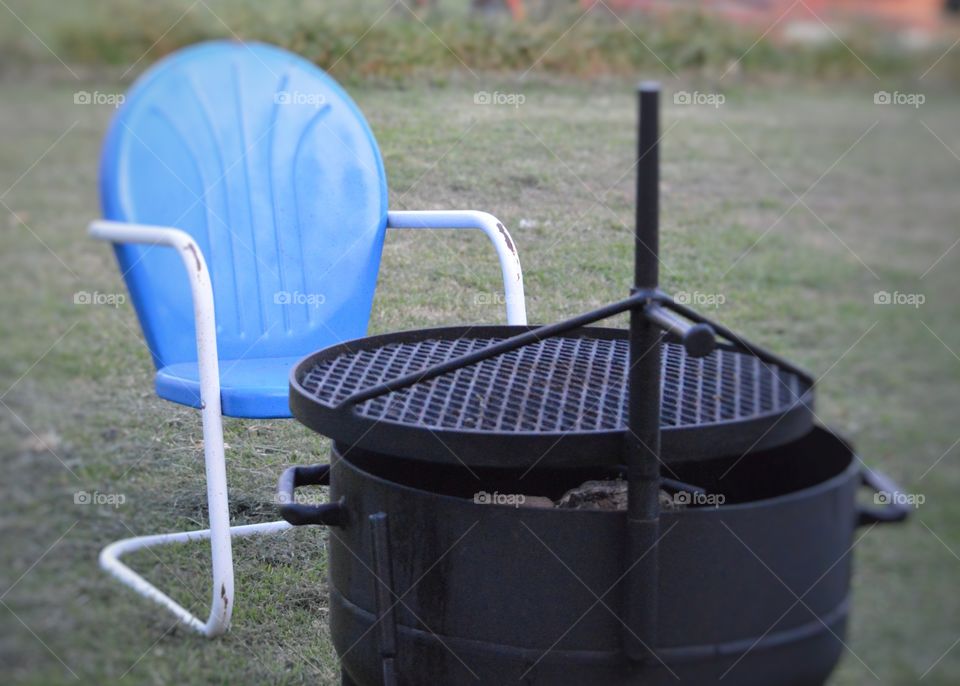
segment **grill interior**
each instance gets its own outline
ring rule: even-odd
[[[586,337],[555,337],[365,402],[358,407],[359,414],[368,420],[383,420],[432,429],[498,432],[570,432],[618,430],[627,426],[627,373],[629,346],[627,339],[611,340]],[[720,348],[704,358],[689,358],[680,344],[666,343],[662,348],[661,424],[665,427],[688,427],[747,419],[785,411],[798,403],[810,386],[795,374],[763,362],[754,356]],[[355,392],[490,345],[504,339],[487,337],[394,342],[375,349],[349,352],[321,361],[299,374],[300,385],[313,400],[331,408]]]

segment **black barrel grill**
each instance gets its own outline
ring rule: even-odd
[[[639,683],[821,684],[839,657],[848,608],[849,560],[844,560],[855,525],[904,519],[902,508],[863,508],[853,497],[861,481],[875,490],[896,489],[884,477],[862,468],[848,443],[814,423],[811,375],[672,299],[658,288],[659,88],[641,84],[634,286],[628,298],[559,323],[538,327],[477,326],[410,331],[359,339],[319,351],[299,363],[291,375],[291,409],[300,422],[335,440],[332,466],[293,467],[281,478],[282,515],[293,523],[330,525],[331,624],[346,684],[534,683],[538,684]],[[552,503],[571,488],[591,479],[624,484],[627,511],[587,511],[490,505],[469,496],[484,488]],[[332,501],[321,506],[296,503],[296,487],[329,482]],[[630,330],[597,328],[590,324],[629,311]],[[817,589],[799,611],[791,600]],[[665,495],[685,506],[662,512]],[[590,602],[601,588],[611,601]],[[714,507],[697,506],[712,494]],[[587,595],[561,568],[590,590]]]

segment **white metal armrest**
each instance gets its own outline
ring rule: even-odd
[[[175,248],[182,258],[191,285],[196,329],[207,491],[209,529],[204,530],[139,536],[117,541],[105,547],[100,554],[101,567],[138,593],[164,606],[185,624],[208,637],[218,636],[228,629],[235,600],[231,537],[274,533],[288,529],[290,525],[284,521],[230,527],[227,483],[222,428],[219,373],[213,293],[208,268],[200,248],[190,235],[180,229],[100,220],[89,224],[89,233],[93,238],[119,243],[135,243]],[[210,614],[205,623],[119,560],[124,553],[160,545],[210,539],[213,583]]]
[[[392,211],[388,213],[387,228],[418,229],[481,229],[494,245],[500,263],[504,285],[507,319],[509,325],[527,325],[521,264],[516,247],[508,231],[498,219],[489,213],[478,211],[462,210],[464,211]]]
[[[191,284],[198,352],[198,364],[201,392],[201,403],[206,431],[208,417],[216,417],[216,422],[219,426],[221,413],[220,403],[219,372],[213,292],[208,269],[203,255],[198,245],[186,231],[175,228],[99,220],[89,224],[89,233],[93,238],[119,243],[132,243],[171,247],[177,250],[181,257]],[[212,391],[215,387],[217,393],[206,396],[203,391]]]

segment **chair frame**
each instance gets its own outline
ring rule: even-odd
[[[191,286],[196,333],[209,525],[208,529],[139,536],[118,540],[103,548],[98,557],[101,567],[137,593],[163,606],[188,627],[211,639],[228,631],[235,601],[232,537],[281,533],[291,526],[284,520],[231,527],[230,522],[221,407],[221,393],[213,293],[209,270],[199,246],[187,232],[177,228],[98,220],[89,225],[89,233],[93,238],[114,243],[133,243],[173,248],[181,255]],[[209,616],[204,622],[121,561],[123,554],[143,549],[198,540],[210,540],[212,564],[212,595]],[[478,229],[483,231],[494,245],[500,264],[504,286],[507,320],[509,325],[526,325],[526,316],[522,271],[515,245],[503,224],[489,213],[476,211],[397,211],[388,213],[386,229]]]

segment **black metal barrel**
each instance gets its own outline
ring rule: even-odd
[[[390,666],[405,684],[669,684],[673,683],[804,686],[823,683],[840,656],[849,604],[850,548],[856,524],[900,517],[901,512],[861,512],[855,499],[862,472],[848,444],[830,432],[818,428],[803,439],[768,452],[691,467],[680,475],[725,498],[723,506],[691,506],[661,513],[656,650],[640,664],[627,658],[621,645],[626,513],[529,507],[510,495],[554,497],[592,475],[588,470],[546,470],[524,478],[498,470],[477,470],[475,479],[456,466],[423,464],[418,470],[388,455],[336,448],[329,481],[340,524],[329,528],[329,559],[331,634],[349,681],[370,686],[384,684],[382,635],[391,636]]]

